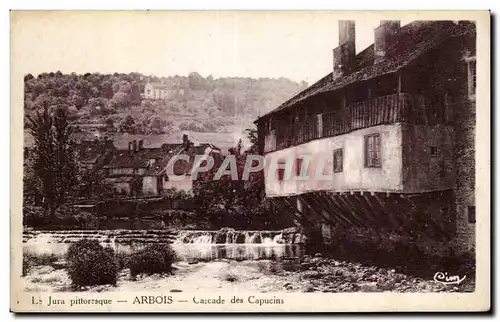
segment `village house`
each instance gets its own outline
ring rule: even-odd
[[[92,170],[99,169],[105,166],[111,160],[116,149],[112,141],[106,137],[102,139],[86,140],[79,142],[76,146],[76,158],[81,168],[85,170]]]
[[[187,135],[183,135],[183,143],[175,144],[168,143],[156,148],[144,148],[142,140],[129,142],[129,147],[125,150],[117,150],[111,162],[105,166],[107,173],[107,182],[112,184],[117,192],[130,196],[159,195],[164,191],[168,189],[173,189],[187,191],[191,191],[193,187],[192,173],[196,155],[219,155],[221,150],[210,144],[201,144],[195,145],[189,140]],[[177,160],[174,165],[173,171],[175,176],[184,176],[179,180],[171,180],[167,172],[167,165],[172,158],[181,155],[188,155],[190,161],[181,160]]]
[[[275,176],[265,176],[265,194],[277,206],[300,220],[302,224],[322,233],[327,243],[333,226],[361,227],[383,231],[420,230],[437,239],[448,240],[464,250],[474,247],[475,202],[474,197],[475,175],[474,147],[476,74],[475,59],[475,26],[469,22],[435,21],[417,21],[401,26],[399,21],[382,21],[374,31],[374,43],[356,55],[354,21],[339,21],[339,46],[333,50],[333,70],[313,85],[294,96],[274,110],[255,121],[258,127],[260,149],[267,162],[277,158],[279,166]],[[327,161],[321,170],[332,175],[334,180],[318,180],[312,175],[321,164],[315,162],[320,155],[326,156]],[[309,180],[300,180],[303,155],[314,156],[308,169]],[[284,162],[294,160],[292,178],[284,181]]]
[[[168,90],[169,89],[167,85],[158,83],[147,83],[145,86],[144,93],[143,97],[146,99],[155,100],[159,100],[167,98]]]

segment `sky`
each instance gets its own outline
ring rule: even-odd
[[[178,75],[186,76],[191,72],[197,72],[205,77],[211,75],[216,78],[232,76],[257,78],[262,77],[278,78],[283,77],[298,81],[305,81],[310,84],[324,76],[332,69],[332,49],[338,45],[338,19],[353,19],[332,11],[178,11],[124,12],[25,12],[12,15],[11,24],[12,61],[22,68],[23,73],[36,74],[60,70],[64,73],[85,73],[89,72],[112,73],[117,72],[121,73],[138,72],[149,75],[163,76]],[[374,29],[384,17],[374,13],[356,19],[356,52],[361,51],[373,42]]]

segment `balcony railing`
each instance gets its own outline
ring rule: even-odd
[[[288,125],[278,126],[265,137],[265,143],[264,152],[268,152],[282,149],[324,137],[336,136],[360,129],[379,125],[403,122],[415,124],[443,124],[451,122],[451,116],[443,100],[439,97],[430,98],[422,96],[417,96],[405,93],[399,93],[375,98],[351,104],[343,109],[311,116],[301,121]]]

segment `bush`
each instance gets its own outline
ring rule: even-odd
[[[43,208],[41,207],[30,205],[24,205],[23,210],[22,208],[23,216],[23,225],[33,227],[37,227],[41,225],[46,221],[48,217],[47,217]]]
[[[109,284],[116,285],[118,269],[114,251],[110,248],[105,248],[100,245],[98,241],[83,239],[71,245],[67,253],[66,257],[68,264],[68,273],[74,286],[81,286],[102,285]]]
[[[97,229],[99,226],[99,222],[98,218],[94,215],[88,212],[80,212],[76,214],[74,218],[76,222],[76,226],[80,229]]]
[[[49,265],[49,267],[53,263],[57,261],[58,261],[58,257],[54,254],[36,254],[24,253],[23,256],[23,267],[22,265],[23,276],[26,276],[31,268],[36,266]]]
[[[150,274],[159,273],[172,273],[172,264],[176,258],[175,253],[169,244],[152,244],[132,254],[129,263],[130,272],[131,276],[135,278],[140,273]]]
[[[118,269],[119,270],[121,270],[128,267],[129,265],[131,255],[127,253],[121,252],[117,252],[115,258],[116,256],[116,261]]]

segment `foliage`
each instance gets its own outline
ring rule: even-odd
[[[47,217],[47,215],[42,207],[36,206],[29,204],[25,203],[22,210],[23,214],[23,225],[33,227],[38,227],[44,223]]]
[[[80,229],[97,229],[99,226],[99,220],[96,216],[91,213],[87,212],[80,212],[76,214],[74,218],[76,222],[76,226]]]
[[[139,274],[143,273],[147,274],[164,273],[172,273],[172,263],[176,260],[176,255],[175,253],[169,244],[153,244],[147,246],[144,248],[133,253],[129,262],[130,273],[132,277],[136,277]]]
[[[111,248],[105,248],[100,245],[98,241],[83,239],[70,246],[66,256],[68,267],[67,269],[73,285],[77,287],[83,286],[102,285],[109,284],[116,285],[118,269],[114,252]]]
[[[122,129],[131,134],[168,133],[181,127],[186,130],[195,130],[204,132],[229,131],[231,126],[240,124],[245,127],[252,123],[255,118],[274,108],[299,91],[307,87],[307,83],[297,83],[285,78],[275,79],[264,78],[256,79],[236,77],[214,79],[211,75],[205,78],[196,72],[190,73],[187,77],[181,76],[160,77],[143,75],[139,73],[124,74],[120,73],[109,74],[89,73],[83,75],[58,73],[43,73],[35,77],[29,74],[25,76],[25,114],[32,114],[42,106],[46,100],[51,105],[61,104],[71,108],[70,118],[78,114],[78,123],[86,118],[103,124],[107,115],[115,115],[116,124],[129,122],[128,116],[132,116],[137,126],[130,126]],[[140,99],[147,82],[165,84],[168,88],[168,99],[151,101]],[[153,114],[163,122],[171,122],[173,115],[178,117],[173,129],[169,126],[158,126],[157,120],[145,124],[138,118],[147,113]]]
[[[219,167],[215,167],[210,171],[201,176],[199,180],[195,181],[193,186],[194,200],[199,211],[210,220],[215,227],[227,226],[228,227],[244,229],[280,229],[294,225],[290,218],[279,215],[276,209],[265,199],[264,184],[264,171],[250,173],[247,180],[242,180],[243,172],[247,156],[255,153],[256,147],[256,139],[251,137],[249,142],[255,142],[247,151],[243,151],[241,139],[237,145],[229,150],[230,155],[235,158],[238,176],[238,180],[232,180],[231,176],[225,175],[218,180],[212,180]],[[255,135],[256,131],[248,130],[250,136]]]
[[[28,156],[31,160],[32,171],[27,171],[33,176],[30,178],[25,178],[26,191],[30,192],[41,199],[41,206],[48,215],[53,216],[55,210],[67,200],[68,196],[72,193],[77,182],[77,167],[74,157],[74,145],[70,137],[72,132],[67,119],[67,111],[61,106],[51,109],[49,105],[48,101],[44,101],[42,112],[37,111],[34,116],[27,116],[27,126],[34,139],[34,144]]]
[[[192,200],[194,196],[192,192],[190,191],[180,190],[173,188],[169,189],[162,190],[162,194],[164,198],[171,199],[186,201],[187,200]]]
[[[129,253],[121,252],[117,252],[115,255],[117,267],[118,267],[118,270],[122,270],[123,269],[128,268],[131,256]]]
[[[22,276],[26,276],[31,268],[36,266],[40,266],[51,265],[59,259],[55,254],[38,254],[24,253],[23,256]]]

